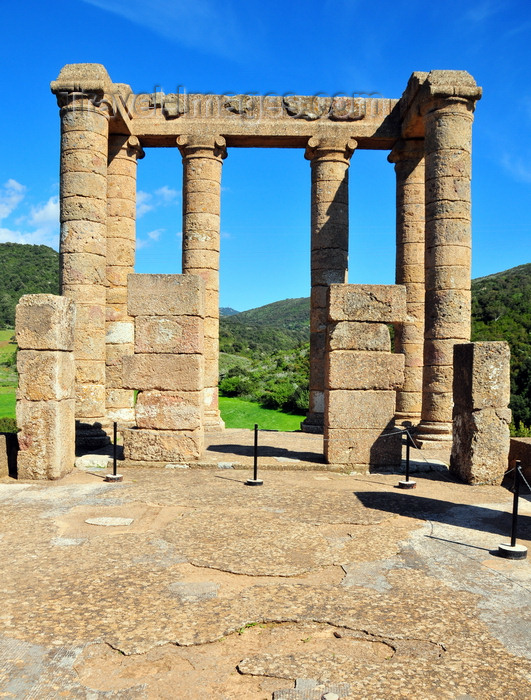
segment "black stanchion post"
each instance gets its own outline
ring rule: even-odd
[[[117,473],[117,422],[113,422],[113,473],[105,475],[104,481],[109,482],[119,482],[123,481],[123,476]]]
[[[410,479],[410,446],[413,445],[414,446],[408,430],[405,431],[406,437],[406,459],[405,480],[400,480],[397,487],[404,489],[411,489],[416,488],[416,482]]]
[[[516,544],[518,524],[518,512],[520,485],[522,476],[521,471],[521,462],[516,460],[514,471],[513,500],[513,506],[511,528],[511,541],[509,545],[505,544],[499,545],[498,552],[499,556],[510,559],[525,559],[527,556],[527,549],[525,546]]]
[[[254,442],[253,465],[253,479],[248,479],[244,484],[254,486],[263,485],[263,480],[258,479],[258,424],[254,424]]]

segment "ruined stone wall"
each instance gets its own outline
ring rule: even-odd
[[[510,350],[507,342],[479,342],[454,345],[453,414],[453,439],[450,468],[458,477],[471,484],[500,483],[508,466],[510,442],[509,424],[511,419],[511,412],[508,406],[510,398]]]
[[[183,462],[200,459],[203,447],[204,329],[205,307],[205,283],[198,275],[131,274],[128,279],[128,314],[134,318],[135,328],[134,355],[123,357],[123,388],[139,391],[135,407],[136,427],[124,430],[124,453],[126,458],[135,461],[168,462]]]
[[[371,467],[399,466],[401,458],[401,433],[392,434],[396,402],[396,390],[402,386],[404,379],[404,355],[391,353],[388,323],[404,321],[406,311],[406,289],[402,286],[332,284],[329,288],[327,342],[325,360],[324,452],[327,463],[344,464],[356,471],[365,471]]]
[[[19,448],[18,457],[18,477],[24,479],[59,479],[73,469],[75,457],[75,374],[74,349],[75,305],[69,298],[43,294],[22,296],[16,309],[16,340],[18,345],[17,368],[19,375],[16,410]]]

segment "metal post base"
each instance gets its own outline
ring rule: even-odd
[[[527,546],[517,544],[513,546],[509,544],[501,544],[498,548],[498,555],[504,558],[515,560],[525,559],[527,556]]]

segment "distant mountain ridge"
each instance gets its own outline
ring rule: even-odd
[[[472,280],[472,340],[505,340],[511,345],[511,405],[515,422],[531,427],[531,262],[507,270]],[[220,350],[228,354],[258,360],[279,352],[289,354],[307,345],[309,338],[310,299],[306,297],[279,301],[240,313],[227,306],[220,310]],[[59,293],[59,253],[48,246],[11,243],[0,243],[0,328],[13,328],[15,307],[21,295],[32,293]]]

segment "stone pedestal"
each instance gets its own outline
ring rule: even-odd
[[[404,355],[390,353],[390,339],[387,323],[404,320],[406,312],[406,289],[402,286],[362,285],[333,285],[329,286],[328,305],[328,319],[325,372],[324,452],[327,463],[347,465],[350,470],[364,472],[372,468],[400,467],[402,434],[393,430],[396,401],[395,390],[402,387],[404,380]]]
[[[224,424],[220,415],[218,403],[219,353],[219,264],[220,242],[220,204],[222,161],[226,156],[225,139],[219,136],[213,137],[187,136],[178,136],[177,144],[181,152],[183,161],[183,247],[182,266],[183,274],[199,275],[205,281],[205,314],[204,323],[205,345],[205,371],[203,396],[204,402],[204,427],[207,432],[223,430]]]
[[[424,151],[424,141],[420,139],[406,139],[398,142],[387,159],[395,165],[396,181],[396,283],[406,285],[407,311],[405,322],[395,325],[394,347],[396,353],[403,353],[405,357],[404,385],[397,393],[396,419],[399,424],[418,424],[421,418],[424,334],[424,255],[425,247],[424,224],[425,220]]]
[[[185,462],[199,459],[202,453],[204,433],[203,428],[204,337],[205,293],[203,279],[194,275],[136,275],[129,275],[128,312],[135,320],[135,343],[133,356],[123,356],[123,386],[128,389],[137,389],[138,393],[135,409],[137,427],[124,430],[124,453],[126,458],[136,461],[169,462]]]
[[[440,71],[432,71],[423,86],[425,94],[422,110],[425,130],[426,244],[425,264],[426,268],[425,331],[422,418],[416,438],[417,444],[449,443],[452,438],[452,353],[454,344],[469,341],[471,317],[471,222],[470,182],[471,176],[471,134],[475,102],[482,92],[467,73]]]
[[[136,228],[136,180],[137,160],[145,156],[137,137],[118,134],[112,134],[109,138],[109,154],[107,176],[108,187],[107,200],[107,217],[106,276],[107,282],[106,299],[106,411],[108,420],[118,422],[121,426],[134,424],[134,393],[122,387],[121,364],[124,356],[133,354],[134,332],[134,320],[127,312],[127,276],[134,273]]]
[[[109,441],[100,426],[107,424],[105,405],[105,330],[106,274],[107,186],[107,169],[109,118],[108,105],[101,101],[109,78],[102,66],[81,63],[81,66],[66,66],[51,87],[57,97],[61,112],[60,218],[61,224],[60,259],[61,294],[75,301],[77,310],[75,340],[76,380],[76,419],[83,428],[78,431],[77,441],[80,446],[98,447]],[[85,87],[83,93],[75,90],[82,81]]]
[[[16,310],[16,335],[18,347],[17,366],[19,381],[16,410],[19,448],[17,459],[18,479],[58,479],[73,470],[75,458],[75,447],[74,384],[75,380],[74,343],[75,304],[67,297],[44,295],[26,295],[21,298]]]
[[[316,136],[309,139],[305,156],[311,163],[311,294],[310,327],[310,402],[308,415],[301,425],[301,429],[306,432],[323,432],[324,395],[324,366],[327,318],[327,288],[332,283],[347,283],[349,226],[348,219],[348,169],[351,156],[357,145],[355,140],[342,141]]]
[[[511,412],[508,406],[510,398],[510,350],[507,342],[480,342],[454,345],[453,410],[453,439],[450,468],[458,477],[471,484],[500,484],[508,467],[510,440],[509,426],[511,419]]]

